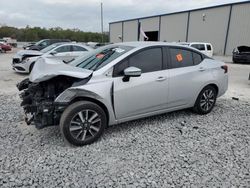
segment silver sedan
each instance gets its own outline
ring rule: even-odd
[[[59,125],[63,136],[69,143],[79,146],[92,143],[98,139],[102,134],[106,126],[177,110],[191,108],[198,114],[207,114],[212,110],[216,102],[216,99],[224,94],[228,87],[228,70],[225,63],[215,60],[207,56],[195,49],[183,46],[158,42],[129,42],[109,45],[95,50],[89,53],[84,57],[80,57],[68,65],[64,64],[55,64],[51,59],[39,59],[35,65],[29,79],[19,84],[18,88],[23,91],[22,95],[23,100],[22,104],[28,116],[27,123],[34,123],[38,128],[42,128],[52,125]]]

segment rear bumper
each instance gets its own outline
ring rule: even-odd
[[[225,94],[228,89],[228,73],[224,75],[221,79],[219,83],[219,89],[217,97],[219,97]]]

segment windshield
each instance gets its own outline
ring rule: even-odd
[[[37,42],[34,44],[38,46],[40,43],[41,43],[45,41],[46,40],[41,40]]]
[[[115,59],[119,57],[134,48],[129,46],[109,45],[95,50],[87,54],[89,55],[82,57],[81,57],[71,62],[70,65],[86,69],[93,70],[95,70],[94,71],[99,69],[106,65]]]
[[[53,44],[41,50],[42,53],[45,53],[51,50],[60,45],[62,44],[60,43],[56,43],[58,44]]]

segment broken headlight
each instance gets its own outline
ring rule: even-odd
[[[76,94],[76,92],[69,89],[66,90],[59,95],[55,100],[55,102],[62,103],[66,103],[71,101]]]

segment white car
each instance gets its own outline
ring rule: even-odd
[[[22,50],[17,53],[14,57],[12,63],[13,70],[17,72],[24,73],[30,73],[37,59],[41,57],[45,57],[51,59],[57,59],[62,61],[65,63],[69,62],[73,60],[79,56],[83,56],[87,53],[93,49],[87,46],[81,44],[73,43],[56,43],[47,47],[40,51],[30,50]]]
[[[211,43],[197,42],[182,42],[179,44],[195,48],[196,49],[197,49],[209,57],[212,57],[213,55],[213,47]]]

